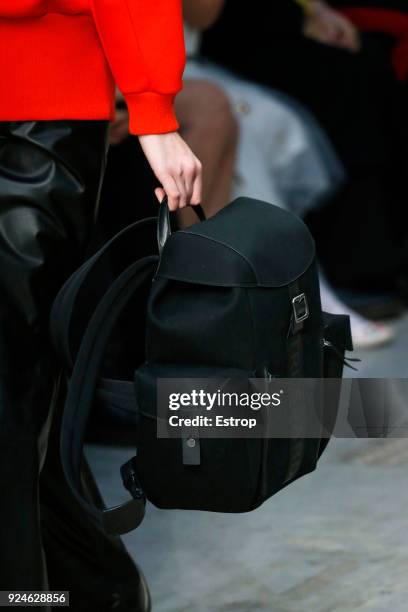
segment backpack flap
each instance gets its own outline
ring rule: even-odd
[[[315,245],[310,233],[304,223],[295,215],[276,206],[260,201],[247,198],[238,198],[211,218],[201,223],[180,231],[170,236],[165,244],[157,273],[157,277],[190,283],[232,287],[277,287],[288,285],[302,275],[311,266],[315,256]]]

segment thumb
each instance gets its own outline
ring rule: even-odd
[[[166,195],[164,189],[159,187],[155,189],[155,195],[159,202],[163,202],[162,201]]]

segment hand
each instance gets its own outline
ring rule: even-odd
[[[163,187],[155,189],[156,196],[160,202],[167,194],[170,211],[184,208],[189,205],[196,205],[201,202],[202,194],[202,168],[200,162],[177,132],[163,134],[139,136],[140,143],[146,157],[155,175]]]
[[[303,32],[308,37],[324,44],[330,45],[346,49],[352,52],[358,52],[361,46],[359,34],[358,30],[351,21],[337,11],[330,8],[323,0],[312,0],[310,13],[305,20]]]

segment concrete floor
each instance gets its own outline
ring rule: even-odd
[[[408,439],[368,440],[333,439],[315,473],[305,477],[278,494],[258,510],[247,515],[221,515],[180,511],[160,511],[149,505],[146,519],[137,531],[125,537],[127,546],[146,574],[153,597],[153,612],[371,612],[408,612],[408,519],[406,512],[408,505]],[[397,322],[398,341],[388,347],[360,354],[363,360],[358,375],[366,377],[408,377],[408,318]],[[124,499],[117,467],[131,456],[131,450],[90,446],[88,455],[107,502],[116,503]]]

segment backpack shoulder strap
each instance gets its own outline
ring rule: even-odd
[[[83,337],[74,366],[70,382],[62,420],[60,453],[65,476],[74,495],[80,503],[108,533],[125,533],[137,527],[143,519],[145,508],[145,498],[140,488],[124,483],[133,495],[133,499],[126,503],[113,508],[101,509],[91,505],[82,492],[80,476],[84,435],[97,384],[99,370],[110,335],[123,309],[134,294],[144,283],[153,278],[158,262],[158,256],[151,256],[141,259],[127,268],[112,285],[96,308]]]
[[[136,260],[143,257],[158,254],[156,235],[157,218],[148,218],[130,225],[115,236],[90,258],[67,280],[58,294],[51,310],[50,331],[54,346],[66,367],[72,369],[81,338],[98,303],[113,281]]]

